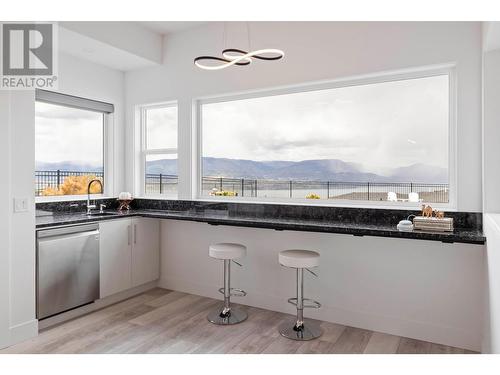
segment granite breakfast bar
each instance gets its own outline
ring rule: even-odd
[[[312,206],[242,203],[226,203],[203,201],[182,201],[139,199],[135,200],[131,210],[120,212],[113,208],[117,203],[113,200],[103,200],[110,209],[101,214],[97,212],[91,215],[86,215],[77,203],[63,203],[37,204],[36,229],[42,229],[57,226],[69,225],[114,219],[126,216],[137,216],[161,219],[180,220],[206,223],[212,225],[220,225],[296,231],[333,233],[357,236],[368,236],[400,238],[437,241],[448,243],[465,243],[482,245],[486,242],[482,230],[482,215],[478,213],[452,212],[446,215],[454,218],[455,228],[453,232],[431,232],[414,230],[410,232],[399,231],[395,227],[400,220],[417,213],[416,211]]]

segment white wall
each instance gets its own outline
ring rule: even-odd
[[[35,285],[34,281],[35,269],[34,233],[35,221],[34,216],[33,183],[35,139],[34,134],[34,92],[15,93],[11,105],[11,164],[11,194],[13,198],[26,196],[29,200],[29,212],[17,213],[12,214],[11,229],[12,250],[10,262],[11,272],[11,295],[10,299],[11,305],[11,329],[23,330],[26,332],[19,335],[21,339],[29,335],[36,326],[34,313],[35,303]],[[18,341],[14,336],[10,341]]]
[[[483,325],[483,335],[482,352],[500,354],[500,258],[500,214],[484,214],[484,231],[487,238],[484,274],[485,284],[485,301]]]
[[[204,71],[193,66],[193,58],[199,55],[220,53],[222,49],[222,24],[216,23],[210,24],[165,38],[164,53],[164,65],[126,73],[127,137],[127,147],[133,149],[133,133],[134,105],[172,100],[179,100],[180,142],[184,147],[179,155],[182,197],[188,199],[191,195],[190,170],[192,153],[190,140],[191,130],[192,99],[197,97],[272,87],[429,65],[447,63],[457,63],[458,93],[458,143],[457,147],[458,169],[458,209],[465,211],[482,211],[481,185],[481,24],[470,22],[313,22],[264,22],[251,24],[251,36],[252,48],[274,47],[283,49],[287,55],[282,61],[267,63],[254,63],[251,67],[226,69],[218,72]],[[230,25],[228,32],[228,45],[246,48],[246,37],[239,32],[244,26]],[[132,191],[134,185],[132,172],[127,177],[127,188]],[[127,165],[133,165],[134,156],[131,152],[127,157]]]
[[[500,159],[500,150],[498,146],[500,137],[500,49],[485,51],[483,58],[483,183],[484,229],[487,240],[484,272],[485,276],[485,295],[483,352],[500,353],[500,236],[500,175],[499,171]],[[491,48],[500,46],[500,27],[498,23],[493,23],[485,32],[485,48]],[[487,35],[489,31],[496,30],[494,35]]]
[[[2,243],[0,253],[0,347],[18,342],[37,334],[37,325],[35,317],[35,230],[33,185],[34,165],[34,91],[0,91],[0,133],[2,154],[0,158],[1,167],[4,172],[4,180],[1,185],[2,207],[2,213],[0,217]],[[28,210],[24,212],[13,213],[13,202],[14,198],[28,198]]]
[[[4,209],[0,211],[0,235],[3,240],[0,244],[0,348],[7,346],[10,342],[10,284],[9,280],[10,276],[10,254],[11,244],[10,233],[11,209]],[[6,124],[0,127],[0,167],[4,170],[4,174],[10,180],[11,159],[10,126],[10,93],[5,91],[0,93],[0,123]],[[2,183],[0,186],[0,206],[7,208],[11,205],[10,183]]]
[[[232,267],[232,286],[246,290],[249,294],[243,298],[235,298],[236,302],[278,311],[293,313],[293,306],[286,303],[287,298],[295,296],[295,271],[278,266],[277,256],[280,250],[288,248],[301,248],[315,250],[321,254],[318,280],[305,273],[305,297],[319,300],[323,306],[319,310],[307,309],[306,316],[347,325],[480,351],[481,341],[483,268],[483,246],[460,244],[445,244],[438,242],[353,236],[337,234],[299,232],[220,226],[169,220],[163,220],[161,229],[162,242],[160,287],[221,299],[218,289],[223,283],[222,263],[207,256],[209,244],[219,242],[240,242],[248,247],[247,256],[241,260],[245,267]]]
[[[483,35],[483,49],[485,52],[500,49],[500,21],[482,21]]]
[[[484,53],[483,62],[484,66],[483,77],[484,86],[483,91],[484,100],[483,137],[483,190],[484,212],[492,213],[496,213],[500,212],[500,196],[499,192],[500,184],[500,175],[499,171],[500,159],[500,151],[498,146],[500,137],[500,49]]]

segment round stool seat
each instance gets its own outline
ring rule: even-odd
[[[209,256],[218,259],[236,259],[244,257],[246,254],[246,246],[240,244],[234,243],[216,243],[218,244],[213,244],[209,246]]]
[[[320,254],[314,251],[304,250],[284,250],[279,253],[279,263],[284,266],[292,268],[310,268],[319,266],[319,260]]]

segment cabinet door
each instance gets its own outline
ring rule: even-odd
[[[137,286],[158,279],[160,274],[160,222],[158,219],[146,218],[132,218],[133,234],[132,259],[132,286]]]
[[[132,284],[131,279],[132,223],[131,218],[129,218],[119,220],[103,221],[99,223],[100,231],[100,299],[130,288]]]

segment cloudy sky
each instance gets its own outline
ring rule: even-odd
[[[103,166],[103,117],[101,113],[36,102],[36,162],[50,162],[48,163],[67,161],[86,165]],[[177,107],[147,109],[147,145],[148,149],[165,148],[177,148]],[[152,157],[152,161],[166,157],[162,155],[158,157]]]
[[[416,163],[422,163],[448,168],[448,76],[433,77],[301,93],[203,105],[203,156],[258,160],[279,160],[338,159],[361,164],[366,171],[382,173],[390,168],[410,165]]]
[[[278,160],[337,159],[361,164],[365,171],[382,174],[392,168],[421,163],[447,168],[448,164],[448,76],[433,77],[352,87],[217,103],[204,105],[202,109],[203,123],[203,156],[258,160]],[[103,162],[103,114],[63,107],[37,102],[36,107],[36,162],[54,162],[69,161],[100,166]],[[177,108],[172,108],[165,110],[148,110],[148,147],[153,148],[176,147],[176,130]]]
[[[36,102],[35,115],[35,158],[37,162],[54,162],[69,161],[98,166],[103,166],[103,114],[94,112]]]
[[[148,109],[146,121],[147,126],[146,139],[147,149],[154,149],[177,148],[177,107],[171,106],[173,107],[161,108],[156,108]]]

